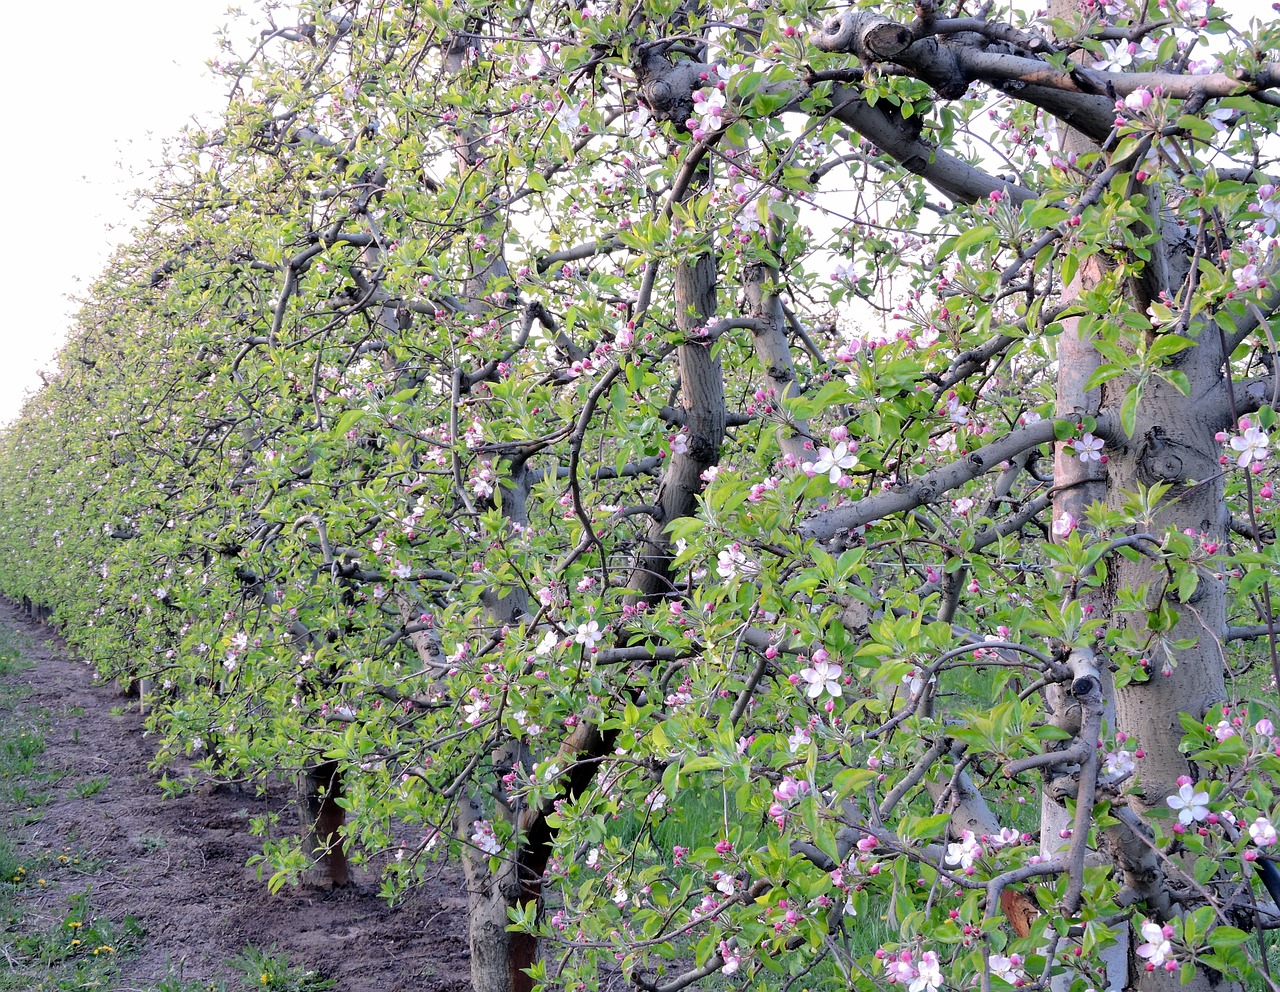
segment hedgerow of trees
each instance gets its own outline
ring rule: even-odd
[[[1202,0],[1055,1],[1052,8],[690,0],[303,3],[301,11],[264,4],[216,58],[230,97],[218,126],[186,134],[149,198],[149,217],[92,288],[50,379],[0,441],[0,590],[48,610],[77,652],[143,693],[164,763],[184,757],[215,778],[258,784],[296,774],[304,826],[261,819],[268,882],[348,881],[351,862],[373,866],[392,899],[449,854],[465,866],[476,992],[596,988],[620,975],[647,992],[673,992],[707,978],[755,987],[1059,988],[1276,987],[1260,935],[1278,924],[1273,612],[1278,172],[1277,23],[1234,19]]]

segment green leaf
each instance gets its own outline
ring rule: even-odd
[[[1060,265],[1060,280],[1064,286],[1070,285],[1075,278],[1079,265],[1079,258],[1077,252],[1073,251],[1069,251],[1062,258]]]
[[[1186,131],[1193,136],[1205,142],[1214,142],[1218,135],[1217,129],[1207,119],[1191,114],[1182,114],[1177,120],[1174,126]]]
[[[360,422],[366,417],[366,411],[362,409],[347,409],[337,421],[330,433],[336,437],[343,437]]]
[[[1263,569],[1252,569],[1244,574],[1239,583],[1239,596],[1246,597],[1253,595],[1265,584],[1270,576],[1270,571]]]
[[[979,225],[971,228],[951,241],[950,246],[950,251],[961,257],[965,256],[971,248],[999,239],[999,233],[994,227],[987,225]]]
[[[711,770],[721,770],[723,766],[721,760],[711,755],[702,755],[693,757],[683,762],[680,769],[682,774],[691,774]]]
[[[877,773],[869,769],[861,768],[846,768],[836,773],[833,779],[833,788],[838,798],[844,798],[856,792],[860,792],[877,779]]]
[[[1158,336],[1147,350],[1147,357],[1153,361],[1157,361],[1171,357],[1193,346],[1195,342],[1191,339],[1181,335],[1172,333]]]
[[[1087,391],[1094,389],[1110,380],[1126,373],[1129,369],[1120,365],[1108,363],[1100,366],[1090,375],[1083,388]]]
[[[1029,227],[1046,228],[1055,226],[1069,217],[1069,211],[1059,206],[1050,205],[1039,207],[1030,211],[1026,218],[1026,223]]]
[[[1247,942],[1251,938],[1251,934],[1235,927],[1224,925],[1213,928],[1208,935],[1208,943],[1215,949],[1235,947]]]
[[[1140,381],[1130,386],[1126,393],[1121,406],[1121,425],[1127,435],[1132,437],[1136,430],[1137,408],[1142,396],[1143,385]]]

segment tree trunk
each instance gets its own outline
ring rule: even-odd
[[[534,982],[528,972],[537,962],[538,940],[534,934],[509,931],[509,910],[539,903],[542,869],[528,870],[521,856],[511,857],[508,852],[499,860],[496,870],[490,870],[488,856],[482,851],[468,850],[462,860],[468,895],[468,931],[471,960],[471,979],[474,992],[531,992]],[[475,823],[482,818],[480,804],[474,800],[464,805],[459,820],[459,833],[465,840],[472,835]],[[532,847],[527,837],[519,837],[522,853]]]
[[[762,372],[763,386],[769,403],[786,421],[778,428],[777,437],[783,453],[798,464],[805,460],[808,425],[803,419],[790,420],[783,408],[783,400],[798,398],[801,392],[797,380],[787,335],[787,321],[782,303],[775,290],[781,282],[780,272],[759,262],[745,267],[743,281],[750,315],[768,322],[768,330],[753,331],[753,348]]]
[[[1198,345],[1177,357],[1192,386],[1187,397],[1157,376],[1146,381],[1132,437],[1124,437],[1119,427],[1121,404],[1133,380],[1126,375],[1086,392],[1084,386],[1103,361],[1090,340],[1082,336],[1080,318],[1069,317],[1058,340],[1058,415],[1108,416],[1117,427],[1105,462],[1082,461],[1068,445],[1058,445],[1055,455],[1053,518],[1058,523],[1067,513],[1080,524],[1089,505],[1100,502],[1119,510],[1127,497],[1158,482],[1172,485],[1148,527],[1154,535],[1191,530],[1221,542],[1229,525],[1214,433],[1225,426],[1215,404],[1204,401],[1220,385],[1223,356],[1211,323],[1200,330]],[[1166,655],[1157,647],[1149,668],[1150,678],[1115,690],[1106,667],[1102,667],[1106,725],[1135,739],[1146,755],[1138,769],[1142,791],[1133,807],[1138,814],[1162,805],[1177,789],[1177,778],[1192,771],[1179,746],[1183,735],[1180,714],[1188,711],[1199,718],[1225,695],[1222,647],[1225,633],[1225,584],[1204,572],[1190,602],[1179,605],[1173,592],[1165,590],[1149,559],[1111,555],[1102,587],[1079,589],[1077,599],[1114,630],[1131,625],[1145,632],[1148,616],[1118,614],[1118,592],[1150,585],[1146,609],[1156,610],[1163,595],[1180,614],[1176,627],[1163,635],[1169,641],[1194,640],[1195,647]],[[1174,230],[1152,247],[1151,262],[1125,287],[1135,312],[1144,313],[1161,291],[1175,296],[1185,267],[1174,241],[1181,232]],[[1126,931],[1118,947],[1105,954],[1108,990],[1182,988],[1177,972],[1147,971]],[[1042,797],[1041,848],[1048,855],[1060,845],[1059,832],[1069,825],[1066,807],[1046,794]],[[1062,299],[1068,305],[1099,285],[1106,276],[1100,255],[1086,260]],[[1136,840],[1142,825],[1122,819],[1106,838],[1123,874],[1126,866],[1125,848]],[[1068,128],[1063,139],[1064,154],[1097,151],[1097,146],[1078,131]],[[1200,968],[1188,987],[1199,990],[1222,989],[1220,976]],[[1058,723],[1070,705],[1064,687],[1056,687],[1047,699]],[[1051,13],[1069,20],[1078,16],[1075,2],[1052,0]],[[1158,198],[1153,200],[1152,226],[1161,226]]]
[[[1132,561],[1116,555],[1110,565],[1108,588],[1133,590],[1149,582],[1148,610],[1159,608],[1161,595],[1180,616],[1175,626],[1163,634],[1164,641],[1194,640],[1193,648],[1174,651],[1152,644],[1148,681],[1129,684],[1116,693],[1116,726],[1135,739],[1146,755],[1139,767],[1141,789],[1137,809],[1167,808],[1164,800],[1178,791],[1178,777],[1196,773],[1179,748],[1183,733],[1179,714],[1188,713],[1200,720],[1226,698],[1223,646],[1226,629],[1226,585],[1202,567],[1197,587],[1184,604],[1172,590],[1166,590],[1148,558]],[[1109,466],[1110,502],[1118,503],[1124,492],[1162,481],[1173,485],[1154,518],[1153,533],[1193,531],[1219,543],[1226,539],[1229,525],[1215,433],[1226,425],[1204,397],[1221,380],[1222,351],[1208,329],[1197,348],[1189,349],[1182,367],[1192,383],[1188,398],[1160,381],[1150,384],[1139,408],[1136,433],[1119,447]],[[1145,990],[1187,988],[1203,992],[1222,992],[1224,986],[1218,974],[1199,968],[1189,985],[1181,985],[1177,972],[1145,971],[1136,959],[1131,965],[1131,985]],[[1147,617],[1112,617],[1111,623],[1145,625]]]
[[[338,801],[342,795],[342,777],[337,762],[329,761],[312,766],[298,775],[298,805],[304,850],[312,860],[312,865],[305,878],[309,885],[343,887],[350,883],[349,869],[341,834],[345,819],[345,811]]]
[[[665,527],[672,521],[696,512],[697,499],[704,487],[701,474],[718,462],[725,435],[726,407],[722,367],[710,344],[696,340],[697,333],[715,319],[717,308],[717,271],[715,255],[705,250],[692,259],[680,262],[673,276],[677,326],[696,338],[677,348],[680,386],[680,407],[684,415],[685,451],[673,449],[664,470],[658,496],[659,515],[652,520],[628,582],[634,600],[670,593],[670,544]],[[709,182],[709,172],[704,161],[690,186],[696,191]]]

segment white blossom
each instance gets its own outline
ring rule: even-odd
[[[1090,461],[1100,461],[1102,450],[1105,442],[1091,433],[1086,433],[1072,442],[1072,447],[1081,462],[1086,463]]]
[[[1249,834],[1254,843],[1260,846],[1271,846],[1276,844],[1278,839],[1275,826],[1266,817],[1258,817],[1249,827]]]
[[[581,130],[580,107],[565,102],[555,114],[555,119],[559,125],[562,132],[568,135],[575,135]]]
[[[1158,924],[1148,920],[1141,925],[1141,933],[1145,942],[1136,949],[1137,955],[1148,960],[1151,965],[1159,967],[1172,958],[1172,948],[1169,940],[1165,937],[1163,928]]]
[[[473,832],[470,839],[480,851],[491,856],[499,854],[502,847],[496,836],[490,823],[484,820],[476,820],[473,825]]]
[[[1177,812],[1179,821],[1185,825],[1203,820],[1209,815],[1208,803],[1209,799],[1207,792],[1201,791],[1196,791],[1194,785],[1185,780],[1180,786],[1177,794],[1168,797],[1166,801],[1170,808]]]
[[[825,692],[839,698],[842,694],[842,687],[839,681],[842,674],[842,667],[829,661],[823,652],[824,657],[818,658],[816,654],[811,666],[801,671],[798,676],[807,683],[806,696],[815,700]]]
[[[857,455],[847,442],[841,441],[832,448],[825,446],[819,447],[819,457],[812,465],[814,474],[826,474],[832,484],[836,484],[846,472],[855,468],[858,463]]]
[[[982,849],[973,832],[969,830],[964,830],[960,841],[947,844],[946,864],[966,869],[972,867],[974,861],[983,855]]]
[[[1136,52],[1136,46],[1129,42],[1121,40],[1116,42],[1102,42],[1104,53],[1103,57],[1095,61],[1093,67],[1097,69],[1118,71],[1126,69],[1133,63]]]
[[[1269,436],[1257,427],[1249,427],[1242,435],[1231,438],[1229,444],[1234,451],[1239,452],[1237,463],[1240,467],[1247,467],[1251,461],[1263,461],[1267,458],[1269,443]]]
[[[582,644],[588,651],[594,651],[602,636],[598,623],[593,620],[577,626],[577,631],[574,639],[576,643]]]
[[[1015,984],[1025,976],[1020,967],[1023,961],[1022,956],[1017,954],[1006,956],[994,953],[989,956],[988,961],[991,974],[1011,984]]]
[[[1135,769],[1135,762],[1133,753],[1125,749],[1119,749],[1107,753],[1104,761],[1103,772],[1108,778],[1119,779],[1131,774]]]
[[[941,972],[937,953],[933,951],[926,951],[921,956],[917,974],[908,987],[910,992],[935,992],[943,983],[943,978]]]

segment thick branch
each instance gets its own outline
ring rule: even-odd
[[[943,494],[980,476],[1022,452],[1054,440],[1056,420],[1044,420],[1017,429],[955,462],[943,466],[905,484],[872,495],[852,504],[816,513],[800,523],[799,532],[804,539],[826,540],[843,531],[862,526],[895,513],[904,512],[933,501]]]
[[[908,170],[920,176],[945,195],[957,201],[971,203],[987,198],[993,191],[1001,191],[1017,203],[1035,199],[1037,194],[1014,183],[997,178],[938,148],[920,137],[918,129],[889,114],[884,100],[872,106],[865,102],[855,89],[838,85],[832,89],[832,116],[849,126]]]

